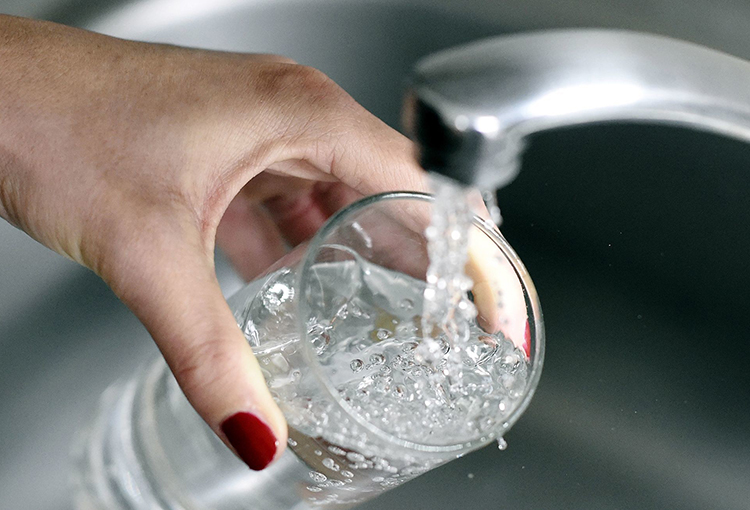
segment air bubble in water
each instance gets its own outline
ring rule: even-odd
[[[346,454],[347,459],[352,462],[359,463],[363,462],[366,460],[365,456],[359,453],[355,452],[350,452]]]
[[[334,454],[335,455],[344,456],[346,453],[346,451],[339,447],[334,445],[332,445],[328,447],[328,451]]]
[[[269,285],[262,294],[262,301],[264,306],[272,313],[276,313],[283,304],[294,298],[294,288],[287,285],[280,281],[275,281]]]
[[[364,364],[362,360],[358,359],[355,359],[351,361],[350,366],[351,370],[356,373],[357,372],[358,372],[363,369]]]
[[[381,365],[385,363],[386,359],[386,357],[382,354],[378,353],[371,356],[370,356],[369,360],[372,365]]]
[[[317,483],[322,483],[326,481],[327,480],[327,476],[319,472],[315,471],[310,471],[309,474],[310,478]]]
[[[376,332],[376,336],[380,341],[389,339],[392,335],[391,331],[388,330],[384,328],[379,328]]]
[[[339,466],[333,459],[329,458],[325,458],[322,463],[326,467],[332,470],[333,471],[339,471],[340,467]]]
[[[399,302],[399,306],[400,308],[405,310],[409,310],[413,309],[414,305],[414,301],[413,300],[408,298],[404,298]]]
[[[330,325],[325,325],[321,323],[314,323],[308,327],[308,331],[307,333],[313,348],[318,355],[322,354],[326,349],[330,342],[330,332],[329,334]]]

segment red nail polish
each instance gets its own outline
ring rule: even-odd
[[[271,463],[278,449],[278,441],[268,425],[253,414],[245,412],[239,412],[226,419],[221,426],[222,431],[241,459],[252,469],[257,471],[263,469]]]
[[[524,350],[527,357],[528,358],[530,358],[530,341],[531,343],[530,326],[529,321],[526,322],[524,337],[525,342],[524,343]]]

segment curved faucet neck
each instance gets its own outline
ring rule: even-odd
[[[717,133],[750,142],[750,62],[693,44],[660,36],[614,30],[558,30],[494,38],[437,53],[419,62],[409,84],[404,111],[405,128],[417,144],[420,162],[424,168],[484,189],[496,189],[510,182],[517,173],[526,138],[533,133],[558,127],[613,121],[662,123],[686,126]]]

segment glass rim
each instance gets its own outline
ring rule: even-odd
[[[309,363],[309,367],[317,379],[321,382],[329,398],[361,427],[378,438],[397,447],[424,454],[454,454],[458,456],[483,446],[503,436],[521,416],[527,408],[534,394],[541,375],[544,358],[545,335],[541,307],[535,287],[528,272],[518,256],[501,233],[495,224],[477,215],[474,216],[473,225],[477,227],[495,243],[510,263],[521,285],[527,310],[530,316],[527,318],[533,350],[530,357],[532,362],[529,378],[519,403],[502,424],[494,437],[488,438],[484,435],[448,445],[436,445],[419,443],[401,438],[374,425],[357,412],[344,400],[326,375],[308,337],[307,330],[307,319],[308,313],[303,296],[306,282],[316,255],[330,232],[338,226],[342,219],[373,204],[391,200],[412,199],[428,202],[434,202],[434,197],[428,193],[409,191],[391,191],[365,197],[343,208],[330,217],[311,240],[304,254],[300,271],[297,276],[297,287],[300,291],[298,305],[298,326],[303,340],[301,346]]]

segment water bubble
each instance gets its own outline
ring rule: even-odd
[[[349,461],[357,463],[361,463],[365,461],[366,460],[365,456],[359,453],[355,452],[347,452],[346,457]]]
[[[375,380],[372,376],[366,376],[358,383],[357,388],[357,389],[361,391],[367,389],[374,384]]]
[[[326,325],[319,323],[315,323],[308,328],[308,337],[313,348],[318,355],[322,354],[326,349],[330,342],[330,325]]]
[[[339,466],[333,459],[329,458],[325,458],[322,463],[325,467],[332,470],[333,471],[339,471],[340,467]]]
[[[418,343],[416,342],[405,342],[402,346],[401,348],[404,353],[411,353],[418,347]]]
[[[309,474],[310,478],[314,481],[318,483],[322,483],[326,481],[327,480],[327,476],[322,473],[315,471],[310,471]]]
[[[380,328],[376,331],[376,335],[377,339],[382,341],[388,339],[392,336],[392,332],[389,330],[384,328]]]
[[[334,454],[335,455],[344,456],[346,453],[346,451],[334,445],[328,447],[328,451]]]
[[[400,308],[405,310],[409,310],[413,309],[414,305],[414,301],[408,298],[404,298],[399,302],[399,306]]]
[[[505,412],[510,408],[506,399],[502,399],[499,403],[498,406],[499,410],[504,413]]]
[[[500,437],[497,439],[498,449],[502,451],[506,449],[507,449],[507,442],[501,437]]]
[[[288,445],[292,447],[295,447],[299,444],[294,439],[290,438],[288,438],[287,443],[288,441]]]
[[[323,489],[320,487],[311,485],[306,487],[308,491],[313,492],[321,492]]]
[[[381,365],[385,363],[386,361],[386,357],[382,354],[378,353],[370,356],[369,360],[372,365]]]
[[[349,304],[349,312],[352,316],[364,319],[369,319],[370,315],[366,312],[356,302],[352,301]]]
[[[346,470],[342,470],[340,474],[346,478],[353,478],[355,474],[350,471]]]
[[[349,313],[349,303],[345,303],[336,311],[335,316],[338,319],[346,319]]]
[[[272,313],[277,313],[283,304],[292,300],[294,296],[294,288],[278,280],[271,283],[262,293],[261,299],[264,306]]]
[[[350,366],[351,370],[356,373],[357,372],[358,372],[363,369],[364,364],[362,360],[360,359],[355,359],[351,361]]]
[[[322,456],[322,453],[324,453],[320,450],[315,450],[314,453],[316,456]]]

